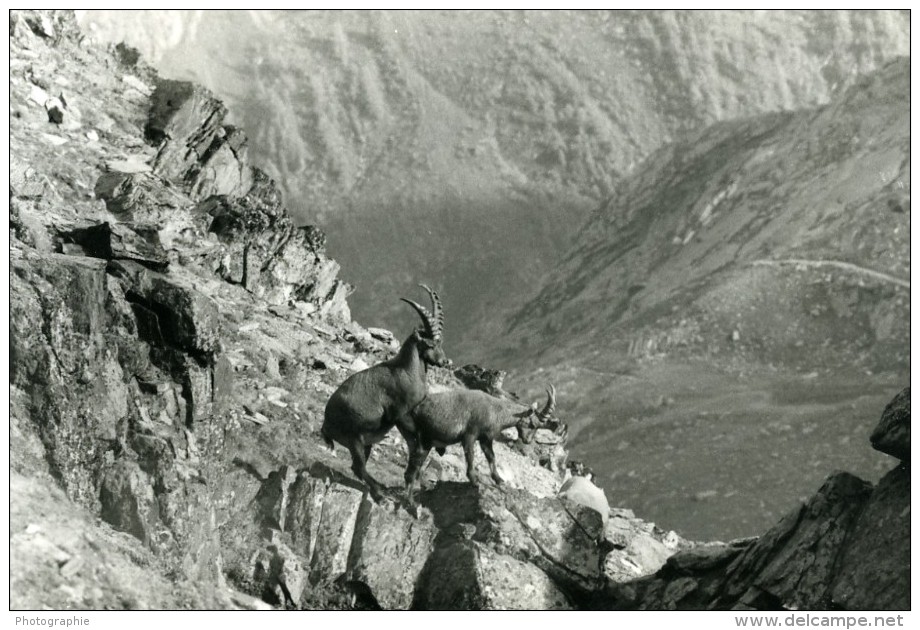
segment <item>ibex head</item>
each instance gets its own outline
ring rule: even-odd
[[[420,286],[428,292],[432,303],[433,313],[429,312],[426,308],[411,300],[404,298],[399,298],[414,308],[422,319],[423,328],[416,330],[414,334],[418,346],[420,358],[428,364],[443,367],[449,367],[452,363],[446,356],[441,346],[443,327],[443,308],[438,294],[427,286],[420,283]]]
[[[555,389],[553,385],[546,389],[547,395],[547,400],[542,410],[538,410],[539,406],[537,402],[532,403],[531,407],[515,415],[517,418],[525,419],[532,416],[536,416],[540,424],[545,423],[548,419],[552,417],[555,412],[556,405],[555,394]]]

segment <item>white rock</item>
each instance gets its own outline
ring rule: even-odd
[[[601,515],[603,523],[605,527],[609,518],[609,504],[603,490],[599,488],[590,481],[584,477],[579,476],[575,476],[568,479],[560,488],[559,495],[579,504],[595,510]]]
[[[151,87],[135,76],[131,75],[126,75],[122,77],[123,83],[143,94],[149,96],[152,92]]]
[[[148,172],[152,170],[151,166],[144,161],[145,158],[138,156],[131,156],[125,160],[111,160],[106,162],[107,167],[111,171],[129,174],[136,173]]]
[[[44,106],[49,97],[48,93],[43,89],[36,85],[32,85],[29,96],[29,100],[30,100],[41,106]]]
[[[67,143],[68,139],[63,137],[51,134],[46,133],[42,133],[41,137],[43,141],[54,146],[60,146]]]

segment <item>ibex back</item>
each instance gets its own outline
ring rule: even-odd
[[[443,322],[442,307],[438,295],[426,286],[420,284],[431,296],[433,314],[416,302],[401,298],[415,309],[422,319],[423,328],[412,333],[403,344],[395,357],[354,374],[344,381],[327,402],[321,434],[331,449],[336,441],[349,449],[352,459],[352,470],[358,478],[366,483],[375,501],[382,498],[382,486],[365,469],[373,444],[377,443],[415,407],[427,396],[427,365],[444,366],[451,365],[441,347]]]

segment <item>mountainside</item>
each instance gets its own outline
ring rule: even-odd
[[[318,227],[294,225],[277,184],[252,161],[248,136],[228,121],[226,106],[204,87],[160,77],[129,46],[97,47],[82,34],[70,12],[26,10],[10,12],[10,608],[37,611],[87,609],[364,609],[778,608],[909,609],[910,393],[906,388],[886,407],[869,440],[883,466],[896,465],[877,486],[846,474],[835,475],[760,538],[699,543],[640,519],[611,492],[616,508],[585,475],[585,463],[567,462],[565,417],[551,418],[560,430],[513,428],[494,446],[501,486],[469,483],[463,453],[457,445],[427,460],[417,505],[407,506],[401,495],[407,452],[395,430],[373,448],[368,467],[393,497],[377,504],[351,471],[349,453],[325,447],[319,431],[326,400],[348,376],[395,355],[400,341],[386,329],[363,327],[350,319],[348,292]],[[432,367],[427,374],[429,392],[472,387],[515,398],[501,388],[502,372],[467,366],[454,372]],[[405,312],[398,332],[406,336],[418,320]],[[473,461],[482,480],[491,474],[480,455]]]
[[[680,531],[696,536],[751,534],[786,510],[792,497],[804,493],[835,469],[846,466],[872,478],[883,473],[877,457],[855,437],[869,430],[864,421],[870,409],[884,403],[907,381],[910,367],[910,236],[909,61],[899,60],[865,76],[823,108],[795,113],[764,115],[716,125],[653,154],[585,224],[565,258],[537,296],[513,317],[493,360],[513,354],[519,364],[542,365],[538,372],[519,370],[524,382],[553,381],[579,421],[573,424],[573,454],[595,461],[599,472],[638,513],[680,524]],[[711,517],[714,505],[722,516],[717,524]]]
[[[908,50],[907,15],[895,12],[469,12],[200,12],[87,14],[82,20],[113,41],[123,38],[153,55],[166,74],[197,79],[228,100],[254,142],[255,154],[282,186],[296,217],[333,232],[329,250],[343,265],[343,276],[358,287],[351,301],[357,318],[367,324],[393,326],[402,316],[387,297],[417,274],[437,279],[453,321],[465,332],[446,341],[465,360],[474,360],[500,336],[502,315],[516,308],[537,289],[544,274],[554,269],[574,232],[597,204],[617,189],[619,180],[659,146],[716,121],[819,104],[863,73]]]
[[[607,355],[664,351],[691,356],[729,356],[812,369],[826,369],[846,365],[877,370],[905,369],[909,364],[909,259],[910,231],[909,62],[902,59],[864,77],[826,107],[794,114],[777,114],[718,124],[682,142],[663,148],[644,163],[641,172],[623,180],[617,191],[580,230],[562,264],[550,275],[539,295],[512,319],[505,336],[514,351],[561,358],[593,353]]]

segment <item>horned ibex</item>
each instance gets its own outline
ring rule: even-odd
[[[403,425],[410,411],[427,396],[427,365],[445,367],[451,364],[442,350],[443,309],[437,293],[424,285],[419,285],[429,293],[434,313],[411,300],[400,298],[416,310],[423,322],[423,329],[414,331],[406,340],[395,357],[354,374],[344,381],[326,403],[321,434],[328,446],[334,448],[334,440],[349,449],[352,459],[352,470],[358,478],[366,483],[374,499],[379,501],[382,497],[382,485],[367,473],[366,466],[373,445],[381,440],[395,424]],[[406,436],[411,448],[413,441],[412,436]]]
[[[508,400],[498,398],[478,390],[454,390],[431,394],[411,411],[412,426],[403,428],[404,434],[414,433],[415,445],[409,438],[409,462],[405,474],[407,500],[412,502],[414,488],[423,465],[432,447],[442,454],[446,445],[462,443],[466,459],[468,480],[475,484],[479,481],[474,465],[474,444],[478,441],[489,464],[492,478],[496,484],[504,483],[497,471],[492,443],[504,429],[517,426],[521,439],[525,438],[525,420],[535,415],[541,423],[551,416],[555,409],[555,389],[547,389],[548,399],[542,410],[537,411],[537,405],[527,406]]]

